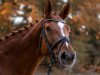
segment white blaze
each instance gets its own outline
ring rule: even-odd
[[[65,24],[61,22],[58,22],[58,25],[60,28],[62,36],[65,36],[64,31],[63,29]],[[68,42],[66,42],[66,46],[68,47]],[[68,37],[67,36],[67,38],[68,38]]]
[[[66,3],[68,1],[69,0],[64,0],[62,1]]]
[[[65,42],[67,47],[68,47],[68,42]]]
[[[64,24],[62,22],[58,22],[58,26],[59,26],[63,37],[64,36],[65,36],[63,29],[64,28]]]

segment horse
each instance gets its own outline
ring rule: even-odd
[[[72,67],[75,61],[76,57],[76,53],[72,47],[70,43],[69,35],[70,31],[70,27],[68,26],[64,20],[67,16],[70,8],[70,4],[68,3],[65,5],[60,13],[60,14],[53,13],[52,10],[52,4],[51,0],[47,0],[45,11],[45,16],[37,23],[35,25],[31,24],[27,26],[25,26],[15,31],[12,31],[11,33],[0,39],[0,75],[32,75],[36,70],[38,66],[42,60],[44,56],[46,56],[50,57],[51,61],[50,68],[54,63],[58,63],[60,65],[61,69],[68,68],[68,67]]]

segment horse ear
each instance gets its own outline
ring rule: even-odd
[[[46,3],[45,14],[46,17],[50,16],[52,11],[52,4],[51,0],[46,0]]]
[[[62,19],[65,19],[68,15],[70,8],[70,3],[67,3],[63,8],[59,15]]]

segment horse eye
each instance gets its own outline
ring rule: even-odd
[[[46,27],[46,31],[50,32],[51,30],[52,32],[52,28],[50,27]]]

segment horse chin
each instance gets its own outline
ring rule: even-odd
[[[72,66],[71,62],[70,65],[67,61],[63,60],[62,61],[60,60],[59,64],[61,68],[62,69],[71,68],[72,67],[71,64]]]

